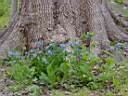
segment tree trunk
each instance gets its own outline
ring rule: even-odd
[[[17,10],[17,0],[11,0],[11,18],[15,17]]]
[[[11,23],[8,29],[2,34],[0,34],[0,48],[1,54],[6,52],[4,52],[5,49],[8,50],[15,48],[22,50],[25,48],[28,49],[32,48],[34,43],[40,39],[42,39],[45,43],[56,42],[58,43],[63,42],[67,40],[77,38],[81,36],[83,32],[95,32],[94,40],[98,42],[98,48],[102,50],[102,45],[109,45],[109,41],[108,37],[112,39],[114,38],[122,40],[128,41],[128,36],[122,32],[121,31],[115,23],[109,11],[105,2],[105,0],[20,0],[20,7],[17,15],[15,19]],[[110,35],[112,36],[107,36]]]

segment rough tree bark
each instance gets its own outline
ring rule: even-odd
[[[11,0],[11,18],[12,18],[16,15],[17,9],[17,0]]]
[[[48,43],[52,41],[57,42],[59,43],[69,39],[72,39],[80,37],[83,32],[95,32],[94,40],[98,42],[98,49],[102,49],[102,45],[109,45],[109,40],[121,40],[128,41],[128,36],[120,30],[113,19],[109,9],[107,6],[106,1],[108,0],[20,0],[20,7],[16,18],[11,23],[9,27],[4,33],[0,35],[0,48],[1,54],[6,52],[3,51],[5,50],[9,50],[13,48],[17,48],[23,50],[25,46],[28,49],[30,49],[35,41],[41,38],[44,42]]]

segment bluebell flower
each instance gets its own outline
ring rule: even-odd
[[[53,52],[50,50],[47,51],[48,55],[53,55]]]
[[[25,55],[28,55],[28,52],[26,50]]]
[[[69,46],[77,46],[81,43],[80,42],[76,41],[71,42],[71,41],[66,44]]]
[[[117,43],[114,47],[115,50],[118,50],[122,48],[122,45],[119,43]]]
[[[79,45],[81,43],[77,41],[73,43],[76,45]]]
[[[67,45],[72,46],[74,45],[73,42],[71,42],[71,41],[67,43]]]
[[[65,49],[66,45],[64,44],[60,44],[60,46],[59,44],[60,48]]]
[[[29,51],[30,53],[34,53],[35,51],[35,49],[30,49]]]
[[[36,44],[37,48],[43,48],[43,41],[41,40],[37,41]]]
[[[8,51],[8,56],[20,56],[20,53],[18,52]]]
[[[112,52],[116,49],[112,46],[111,46],[107,48],[106,51],[111,52]]]

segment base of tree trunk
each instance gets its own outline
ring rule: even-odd
[[[95,34],[93,38],[93,40],[97,42],[97,46],[98,46],[96,50],[99,50],[97,54],[99,54],[100,50],[105,49],[103,47],[109,46],[111,40],[125,41],[128,42],[128,35],[117,25],[115,19],[113,19],[113,15],[110,13],[112,13],[107,5],[106,0],[95,0],[21,0],[20,3],[20,7],[18,15],[11,23],[9,27],[5,31],[5,32],[0,34],[0,48],[1,52],[0,56],[3,53],[2,57],[6,56],[5,54],[5,50],[10,50],[15,48],[19,50],[28,50],[32,48],[34,43],[39,40],[41,39],[43,41],[47,44],[51,42],[61,43],[69,40],[78,38],[85,32],[94,32]]]

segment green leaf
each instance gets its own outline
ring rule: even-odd
[[[47,83],[47,84],[51,83],[48,77],[45,73],[42,72],[39,78],[40,78],[40,79],[43,83]]]

